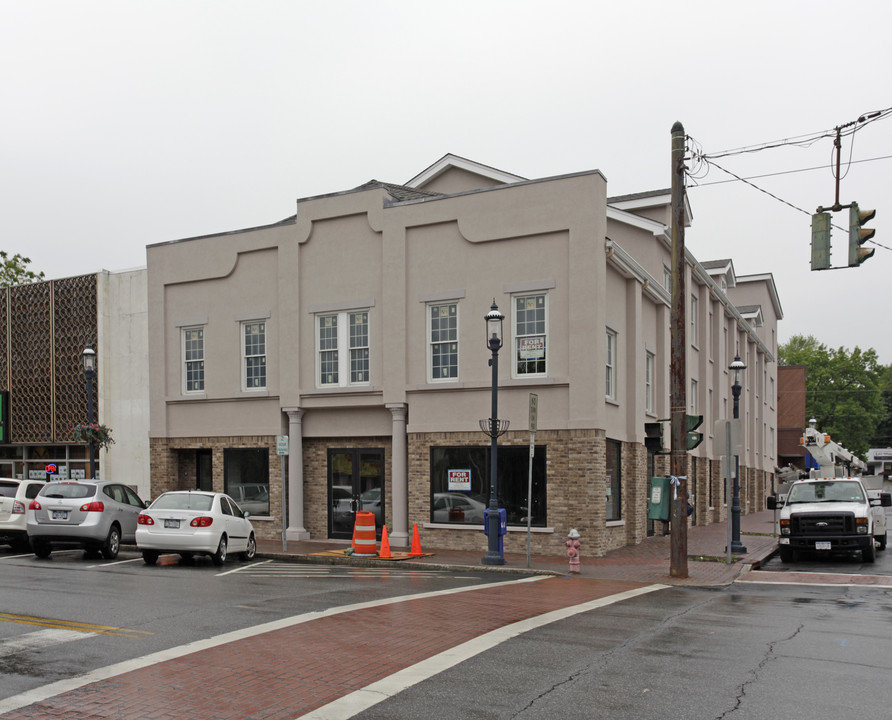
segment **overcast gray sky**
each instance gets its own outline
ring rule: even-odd
[[[90,1],[0,0],[0,249],[24,254],[50,278],[143,266],[147,244],[271,223],[293,214],[297,198],[349,189],[373,179],[403,184],[448,151],[531,179],[598,168],[607,176],[610,196],[670,187],[671,125],[679,120],[705,154],[829,131],[868,112],[892,107],[892,4],[888,0],[707,2],[487,1],[384,3],[338,1]],[[715,160],[723,167],[751,181],[790,205],[737,181],[714,167],[688,191],[695,222],[687,233],[687,246],[700,261],[731,257],[737,274],[773,273],[784,311],[779,340],[810,333],[831,347],[874,347],[884,364],[892,364],[889,275],[892,264],[892,117],[865,125],[844,142],[840,201],[876,209],[877,254],[859,268],[810,272],[810,213],[834,202],[833,138]],[[847,265],[846,234],[834,230],[833,266]],[[847,226],[847,214],[838,213],[833,223]]]

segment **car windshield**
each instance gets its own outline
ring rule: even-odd
[[[80,499],[94,496],[96,489],[95,485],[75,483],[50,483],[41,489],[39,495],[44,497]]]
[[[16,482],[10,482],[0,482],[0,496],[5,497],[15,497],[19,484]]]
[[[864,494],[860,483],[848,481],[828,481],[813,483],[795,483],[790,490],[788,497],[788,504],[805,503],[836,502],[865,502]]]
[[[151,508],[157,510],[193,510],[205,512],[211,510],[214,496],[200,493],[168,493],[160,496],[152,503]]]

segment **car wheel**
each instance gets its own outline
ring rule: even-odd
[[[217,550],[212,556],[212,560],[215,565],[220,566],[224,564],[227,556],[227,539],[224,533],[221,537]]]
[[[878,537],[879,546],[879,550],[885,550],[887,545],[887,533],[884,533],[879,539]]]
[[[157,551],[144,550],[142,553],[143,560],[146,565],[155,565],[159,556],[159,552]]]
[[[38,558],[45,559],[51,556],[51,546],[47,543],[40,541],[34,541],[32,544],[32,548],[34,553]]]
[[[876,548],[872,538],[868,545],[862,549],[862,559],[864,563],[870,564],[875,562],[876,556]]]
[[[112,560],[117,557],[120,547],[120,529],[114,524],[110,529],[107,539],[101,549],[102,556],[106,559]]]
[[[246,561],[250,561],[255,557],[256,553],[256,542],[255,537],[252,532],[248,539],[246,549],[241,555],[241,559]]]
[[[780,558],[782,563],[791,563],[795,562],[795,558],[793,550],[789,547],[781,546],[779,549]]]

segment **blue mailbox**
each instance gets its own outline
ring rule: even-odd
[[[500,556],[504,559],[504,537],[507,532],[507,510],[503,508],[498,508],[499,518],[499,528],[498,551]],[[487,537],[489,533],[489,514],[491,511],[489,507],[484,510],[484,532]]]

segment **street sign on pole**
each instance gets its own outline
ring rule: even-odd
[[[287,538],[286,534],[287,524],[287,493],[286,470],[285,457],[289,455],[289,435],[276,435],[276,449],[277,453],[281,458],[281,478],[282,488],[281,492],[282,512],[282,551],[287,553]]]

